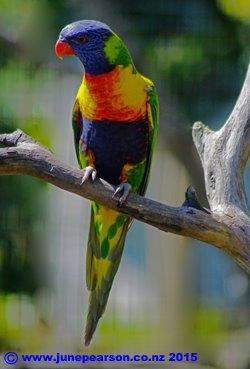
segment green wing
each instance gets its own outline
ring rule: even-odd
[[[151,167],[152,158],[155,147],[155,146],[157,139],[159,123],[159,104],[155,86],[153,85],[149,87],[147,92],[148,96],[147,108],[147,112],[150,125],[150,133],[149,150],[146,165],[144,178],[142,182],[142,186],[140,190],[140,194],[142,195],[145,193],[148,182],[150,169]]]
[[[75,150],[78,162],[80,167],[82,168],[82,164],[80,160],[80,150],[79,143],[82,127],[82,121],[81,114],[78,101],[77,99],[73,107],[72,116],[72,124],[74,136],[74,140]]]
[[[83,151],[79,144],[81,132],[83,126],[81,113],[79,105],[78,100],[76,100],[73,108],[72,117],[72,124],[74,135],[74,140],[75,150],[77,158],[80,168],[84,168],[88,165],[89,161],[88,153],[85,151]]]
[[[147,93],[148,97],[147,106],[147,115],[150,127],[149,142],[149,148],[148,153],[146,159],[143,163],[139,164],[139,166],[143,166],[143,177],[140,184],[138,191],[139,195],[144,195],[147,187],[153,154],[157,138],[159,123],[159,106],[157,93],[154,85],[148,87]],[[134,170],[136,173],[136,168]]]

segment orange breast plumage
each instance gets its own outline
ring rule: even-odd
[[[153,84],[152,82],[133,70],[132,64],[127,67],[117,66],[110,72],[95,76],[85,74],[77,95],[82,115],[88,119],[93,120],[108,120],[130,122],[145,118],[147,107],[147,93],[146,88]]]

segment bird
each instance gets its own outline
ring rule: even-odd
[[[72,119],[76,156],[80,167],[83,171],[82,184],[88,181],[94,181],[98,176],[113,185],[115,190],[113,197],[117,198],[117,210],[113,210],[94,201],[91,204],[90,225],[87,245],[86,264],[86,282],[89,293],[89,302],[85,332],[85,346],[89,345],[98,323],[105,310],[113,281],[119,266],[124,247],[126,236],[132,222],[132,218],[119,212],[130,192],[144,196],[147,187],[153,152],[157,140],[159,108],[158,97],[154,83],[137,71],[129,51],[122,39],[107,25],[99,21],[93,20],[80,20],[65,26],[61,31],[55,46],[55,53],[59,58],[75,55],[83,65],[83,78],[79,88],[73,108]]]

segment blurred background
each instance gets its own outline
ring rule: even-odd
[[[83,329],[87,307],[87,292],[85,284],[85,247],[88,233],[89,215],[89,202],[33,178],[17,177],[0,177],[0,351],[37,352],[139,353],[198,352],[200,356],[199,363],[202,368],[250,369],[249,343],[250,339],[250,291],[249,278],[228,256],[215,248],[196,241],[164,233],[154,228],[135,221],[128,236],[122,262],[114,283],[106,312],[101,320],[90,349],[83,348]],[[54,54],[54,45],[62,26],[79,19],[96,19],[107,23],[125,40],[140,71],[155,81],[160,98],[160,128],[159,141],[153,165],[147,196],[176,207],[183,202],[186,188],[190,183],[196,188],[200,201],[207,207],[201,168],[191,137],[191,128],[194,120],[200,120],[215,129],[221,126],[232,109],[240,90],[250,57],[250,4],[248,0],[136,0],[90,0],[0,0],[0,132],[10,132],[18,127],[50,148],[58,158],[77,167],[74,150],[71,123],[71,112],[76,92],[82,78],[82,67],[76,58],[57,59]],[[248,198],[250,191],[250,172],[248,167],[246,178]]]

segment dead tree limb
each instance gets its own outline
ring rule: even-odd
[[[249,207],[245,190],[244,181],[244,172],[250,152],[250,64],[246,76],[241,92],[234,108],[226,123],[217,131],[213,131],[200,122],[195,123],[193,127],[193,139],[201,160],[203,169],[207,196],[213,215],[219,216],[224,224],[228,225],[238,237],[238,241],[231,247],[235,247],[239,253],[243,252],[249,255],[250,245],[250,230]],[[241,238],[244,233],[245,237]]]
[[[208,200],[211,208],[211,212],[202,208],[198,202],[194,192],[190,188],[186,194],[186,200],[181,207],[171,207],[131,193],[128,199],[121,209],[117,207],[117,200],[112,199],[114,189],[111,185],[100,179],[93,183],[88,182],[81,185],[82,171],[61,162],[47,149],[19,130],[11,134],[4,134],[0,135],[0,163],[0,175],[27,175],[37,177],[65,190],[107,206],[160,229],[166,232],[170,232],[200,240],[217,247],[226,252],[246,271],[250,272],[250,226],[249,211],[244,186],[244,170],[250,151],[250,68],[249,70],[242,91],[230,117],[223,127],[218,131],[214,132],[210,130],[201,123],[195,123],[193,130],[193,138],[201,159],[204,172]]]

